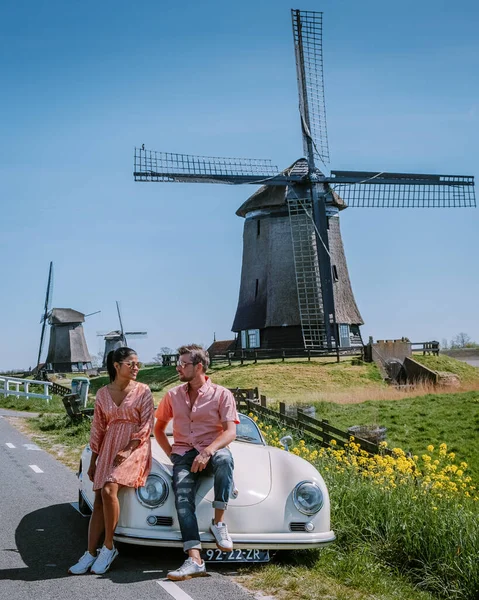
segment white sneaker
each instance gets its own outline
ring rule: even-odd
[[[84,554],[76,564],[69,568],[68,573],[76,575],[85,574],[95,562],[97,557],[91,555],[87,550]]]
[[[188,558],[181,567],[173,571],[168,572],[167,578],[173,581],[180,581],[190,579],[190,578],[207,576],[205,562],[201,565],[195,562],[192,558]]]
[[[213,519],[210,528],[210,530],[213,534],[215,538],[217,546],[220,550],[225,551],[231,551],[233,548],[233,543],[228,531],[226,523],[222,522],[215,524]]]
[[[113,560],[119,555],[118,551],[114,546],[110,551],[107,547],[103,545],[97,558],[91,568],[91,573],[98,574],[102,574],[106,573],[109,569]]]

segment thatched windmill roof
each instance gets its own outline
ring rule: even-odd
[[[280,207],[284,205],[286,209],[286,200],[287,186],[262,186],[254,193],[240,206],[236,212],[238,216],[244,217],[250,212],[263,209]],[[308,174],[308,165],[306,159],[301,158],[281,173],[287,175],[295,174],[304,175]],[[345,203],[332,189],[333,205],[337,206],[340,211],[348,207]]]
[[[53,308],[49,316],[49,320],[50,324],[56,325],[72,323],[81,323],[85,321],[85,314],[75,310],[68,308]]]

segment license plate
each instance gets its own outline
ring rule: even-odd
[[[223,562],[227,563],[236,562],[268,562],[270,558],[268,550],[250,549],[237,549],[227,552],[216,549],[210,549],[202,551],[201,556],[207,562]]]

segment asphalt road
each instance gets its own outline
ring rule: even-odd
[[[118,545],[120,553],[109,572],[101,576],[94,575],[70,576],[66,571],[86,550],[88,518],[82,517],[74,507],[78,499],[77,482],[75,474],[33,443],[10,424],[8,418],[14,411],[0,410],[0,600],[82,600],[89,598],[113,597],[117,600],[136,598],[157,598],[164,600],[252,600],[252,596],[233,582],[230,576],[233,568],[226,565],[215,568],[208,566],[209,577],[175,583],[165,580],[167,571],[180,565],[186,557],[180,549],[161,549],[127,545]]]

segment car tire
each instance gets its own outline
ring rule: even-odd
[[[84,498],[80,490],[79,489],[78,504],[79,510],[82,515],[84,516],[88,516],[92,514],[92,511],[90,507]]]

